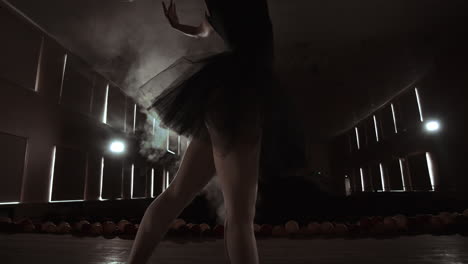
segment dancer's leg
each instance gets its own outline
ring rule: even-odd
[[[175,177],[168,188],[153,201],[147,209],[142,220],[130,254],[128,263],[133,264],[145,264],[151,256],[154,249],[167,232],[172,222],[193,199],[199,193],[215,174],[215,170],[211,143],[196,139],[193,139],[189,145],[184,155],[179,169]]]
[[[261,139],[261,129],[258,124],[254,126],[247,126],[240,137],[240,141],[229,147],[225,144],[226,140],[222,134],[215,129],[207,122],[207,126],[211,137],[213,148],[214,161],[220,184],[223,194],[226,211],[225,226],[225,249],[230,263],[235,264],[258,264],[259,260],[253,226],[254,222],[256,198],[257,198],[257,188]]]

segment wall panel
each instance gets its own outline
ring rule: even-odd
[[[123,194],[122,195],[123,173],[123,160],[111,157],[105,157],[104,160],[103,178],[102,195],[102,199],[111,199],[122,198]]]
[[[137,107],[136,114],[136,118],[135,129],[137,133],[142,133],[146,130],[145,129],[147,122],[147,118],[145,114],[140,111],[142,110],[138,105]],[[149,130],[148,132],[150,132]]]
[[[353,176],[353,180],[354,190],[357,192],[363,192],[362,183],[363,185],[360,172],[359,168],[353,168],[352,174]]]
[[[428,191],[432,189],[429,172],[425,152],[420,154],[408,156],[407,160],[408,160],[409,173],[411,178],[412,188],[416,191]]]
[[[360,149],[362,149],[368,147],[369,138],[368,137],[368,130],[366,124],[366,122],[362,122],[357,126],[358,128],[359,141]]]
[[[154,193],[154,197],[158,197],[157,196],[162,193],[163,187],[163,176],[164,171],[162,166],[153,166],[154,170],[154,179],[153,183]]]
[[[20,201],[23,178],[25,160],[25,156],[27,144],[27,139],[25,138],[3,133],[0,132],[0,202],[16,202]]]
[[[86,183],[85,190],[86,188],[85,196],[85,200],[98,200],[100,193],[100,187],[102,160],[102,156],[96,153],[88,153],[87,158],[87,174]]]
[[[123,199],[131,199],[132,185],[133,185],[132,178],[132,168],[133,162],[131,161],[126,160],[124,161],[123,176],[123,189],[122,193],[123,195]]]
[[[75,200],[84,200],[84,190],[86,178],[86,153],[76,150],[57,146],[56,151],[54,173],[53,178],[52,201]]]
[[[42,38],[40,34],[14,15],[4,7],[0,5],[0,30],[2,37],[0,43],[0,78],[24,88],[34,90],[36,85],[36,79],[38,63],[41,46]]]
[[[124,131],[125,113],[125,108],[126,110],[125,103],[126,97],[124,93],[117,87],[110,85],[109,90],[108,96],[107,111],[107,124],[116,129],[120,131]]]
[[[411,89],[398,98],[398,106],[400,114],[400,118],[401,122],[399,122],[399,129],[403,132],[413,129],[417,128],[420,123],[420,119],[419,110],[417,102],[415,90]]]
[[[363,183],[364,187],[364,191],[372,191],[372,182],[370,166],[368,165],[363,165],[362,167],[361,165],[361,169],[360,174],[362,171],[362,175],[361,178],[364,182]]]
[[[372,115],[367,118],[366,118],[364,122],[365,126],[365,130],[366,134],[367,142],[368,145],[373,145],[377,143],[376,129],[375,128],[374,122],[373,115]]]
[[[64,61],[65,56],[66,52],[60,45],[51,39],[45,38],[42,53],[40,65],[38,85],[38,90],[39,94],[43,95],[50,103],[55,104],[59,104],[59,99],[62,82]]]
[[[135,116],[135,102],[130,97],[126,97],[125,112],[125,132],[129,134],[133,134],[134,132],[134,123],[135,119],[134,114]]]
[[[91,72],[88,71],[82,66],[77,62],[75,62],[69,55],[66,65],[63,84],[61,96],[61,104],[66,107],[73,109],[73,110],[83,114],[90,114],[91,110],[91,102],[93,94],[94,76]]]
[[[105,102],[106,96],[107,82],[103,77],[96,75],[95,74],[94,81],[91,110],[91,115],[97,120],[101,122],[102,122],[105,108],[106,100]]]
[[[400,166],[399,161],[398,159],[393,159],[387,163],[387,168],[389,183],[389,189],[392,190],[403,190],[403,184],[401,170]]]
[[[382,109],[378,112],[378,116],[380,120],[379,125],[380,123],[380,130],[382,133],[381,135],[382,139],[386,139],[387,140],[394,136],[395,134],[395,129],[393,115],[391,105],[388,105]]]
[[[144,163],[140,164],[135,164],[134,168],[133,187],[133,198],[140,198],[147,197],[147,187],[148,177],[149,177],[151,173],[151,169],[143,164]]]
[[[375,162],[372,162],[371,165],[370,170],[371,168],[371,178],[373,191],[381,191],[383,190],[383,186],[381,173],[379,163]]]

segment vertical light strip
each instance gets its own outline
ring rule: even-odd
[[[365,191],[364,176],[363,170],[361,167],[360,169],[361,183],[362,191]]]
[[[103,201],[102,197],[103,183],[104,164],[104,157],[101,158],[101,163],[100,180],[100,185],[99,200]]]
[[[166,173],[166,190],[169,186],[169,178],[170,174],[169,176],[169,170],[167,170]]]
[[[177,154],[180,155],[181,147],[181,138],[179,134],[178,137],[178,141]]]
[[[153,123],[152,134],[155,135],[156,125],[156,118],[153,118]]]
[[[359,136],[358,129],[359,128],[355,127],[356,140],[358,149],[360,149],[360,145]]]
[[[131,188],[130,193],[130,198],[133,199],[133,195],[134,183],[134,164],[132,164],[131,171],[131,183],[130,190]]]
[[[65,74],[67,62],[67,58],[68,56],[66,53],[64,56],[62,72],[61,84],[60,86],[59,101],[59,105],[61,102],[63,90],[63,87]]]
[[[345,192],[346,196],[349,196],[351,193],[351,188],[350,181],[347,174],[346,176],[345,174]]]
[[[162,191],[164,192],[166,189],[166,175],[165,177],[166,173],[166,169],[164,168],[163,168],[162,183]]]
[[[423,117],[422,108],[419,95],[418,90],[419,89],[415,88],[415,92],[418,106],[420,117],[420,121],[423,122]]]
[[[170,152],[169,145],[169,132],[170,134],[169,130],[166,130],[167,133],[166,146],[167,151]]]
[[[392,102],[391,107],[393,120],[395,133],[398,133],[396,120],[396,116],[393,103]]]
[[[381,174],[382,188],[383,191],[386,191],[385,180],[383,167],[382,163],[379,163],[380,173]]]
[[[377,122],[376,117],[377,116],[373,115],[374,125],[375,129],[376,141],[379,142],[379,136]]]
[[[151,192],[150,195],[153,199],[154,195],[154,168],[152,168],[151,173],[151,181],[150,185],[151,183],[150,188]]]
[[[399,160],[400,170],[402,182],[403,190],[406,191],[406,189],[404,177],[405,173],[404,172],[404,168],[402,159],[400,158]]]
[[[136,116],[137,106],[135,103],[134,108],[134,113],[133,128],[133,133],[135,133],[136,127]]]
[[[83,200],[86,200],[87,196],[88,188],[88,179],[89,173],[88,175],[89,165],[89,154],[90,153],[86,152],[86,156],[85,173],[85,180],[83,196]]]
[[[20,200],[18,201],[24,201],[25,199],[25,194],[26,176],[26,172],[29,158],[30,148],[30,143],[28,138],[26,141],[26,144],[25,153],[24,157],[22,175],[22,183],[21,187]]]
[[[54,146],[52,153],[51,165],[50,172],[49,192],[49,197],[48,201],[51,202],[52,200],[53,183],[54,179],[55,160],[56,158],[56,146]]]
[[[41,39],[40,49],[39,52],[37,68],[36,73],[36,77],[34,91],[38,92],[39,88],[40,75],[41,71],[41,67],[43,54],[44,40],[44,36],[42,36]]]
[[[102,120],[103,123],[107,124],[107,116],[108,102],[109,88],[109,84],[107,84],[106,88],[105,97],[104,108]]]
[[[426,152],[426,159],[429,173],[432,189],[434,192],[435,188],[435,179],[432,155],[428,152]]]

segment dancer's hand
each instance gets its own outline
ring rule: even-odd
[[[170,1],[169,7],[166,7],[164,0],[163,0],[162,4],[164,13],[169,22],[173,28],[179,31],[188,36],[198,38],[208,37],[213,30],[211,26],[206,17],[199,26],[194,26],[186,25],[179,23],[179,19],[178,17],[175,3],[171,0]]]
[[[164,1],[162,1],[163,10],[165,15],[172,27],[176,28],[179,24],[179,19],[177,14],[176,7],[175,3],[171,0],[168,8],[166,5]]]

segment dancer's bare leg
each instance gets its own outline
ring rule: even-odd
[[[215,174],[215,170],[211,143],[196,139],[193,139],[189,145],[183,157],[178,172],[168,188],[153,201],[147,209],[143,217],[130,254],[128,264],[145,264],[151,256],[154,249],[164,237],[173,221],[204,187]]]
[[[223,194],[226,211],[225,226],[225,249],[230,263],[235,264],[258,264],[259,260],[253,224],[254,224],[255,208],[257,193],[261,139],[261,129],[257,123],[255,126],[246,126],[241,141],[237,143],[227,151],[222,134],[218,132],[206,122],[211,138],[213,149],[214,161],[220,184]]]

